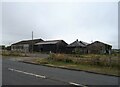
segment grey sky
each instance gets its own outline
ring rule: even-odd
[[[34,31],[34,38],[41,38],[45,40],[49,40],[62,39],[66,41],[67,43],[71,43],[77,39],[91,43],[91,41],[95,41],[97,40],[113,45],[113,48],[118,48],[118,3],[116,2],[58,2],[30,2],[3,2],[2,5],[2,44],[4,44],[8,45],[21,40],[27,39],[31,39],[31,32]]]

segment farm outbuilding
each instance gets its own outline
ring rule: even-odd
[[[51,40],[45,41],[41,39],[35,39],[31,40],[26,40],[20,41],[11,45],[10,48],[11,46],[10,50],[13,51],[26,52],[30,52],[34,51],[39,52],[47,52],[62,53],[71,53],[86,54],[88,53],[93,54],[106,54],[106,53],[110,54],[111,52],[112,46],[108,44],[98,41],[96,41],[90,44],[83,41],[78,41],[78,39],[70,44],[69,45],[63,40]]]
[[[5,45],[0,45],[0,50],[5,50]]]
[[[11,51],[15,51],[24,52],[31,52],[34,48],[33,49],[34,44],[40,42],[44,40],[41,39],[35,39],[31,40],[25,40],[15,43],[11,45]]]
[[[76,53],[85,54],[87,51],[86,47],[89,43],[84,42],[82,41],[78,41],[78,38],[77,40],[67,46],[67,53]]]
[[[68,44],[63,40],[50,40],[48,41],[44,41],[37,43],[34,45],[36,51],[37,50],[39,52],[50,52],[61,53],[65,52],[66,47]]]
[[[11,46],[8,46],[7,45],[6,50],[10,51],[11,50]]]
[[[90,53],[104,54],[108,53],[109,55],[111,52],[112,45],[111,47],[111,45],[98,41],[96,41],[88,45],[87,46],[87,52]]]

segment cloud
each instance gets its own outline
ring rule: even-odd
[[[3,26],[3,44],[13,43],[20,40],[25,39],[31,39],[31,32],[34,31],[34,38],[51,39],[63,39],[67,42],[69,43],[77,39],[84,41],[90,42],[92,40],[99,40],[112,44],[115,49],[117,45],[117,38],[118,22],[117,24],[118,15],[117,10],[118,12],[117,3],[113,2],[90,2],[78,3],[74,2],[70,3],[64,2],[59,3],[57,2],[46,2],[48,3],[43,2],[39,3],[33,2],[4,2],[2,7],[3,21],[2,20]]]

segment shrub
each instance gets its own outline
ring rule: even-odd
[[[52,59],[56,56],[52,53],[51,53],[48,58],[48,60],[54,60]]]
[[[47,64],[49,63],[45,60],[41,59],[34,59],[36,60],[32,60],[40,64]]]
[[[50,53],[50,57],[49,55],[48,60],[59,61],[66,62],[67,63],[71,63],[72,61],[73,60],[64,54],[56,54],[52,53],[51,55]]]

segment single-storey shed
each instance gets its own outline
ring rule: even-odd
[[[40,39],[34,39],[32,40],[25,40],[15,43],[11,45],[11,51],[15,51],[24,52],[31,52],[34,48],[34,44],[40,42],[44,40]]]
[[[34,47],[35,45],[35,50],[37,50],[39,52],[51,52],[60,53],[65,52],[66,47],[68,44],[63,40],[50,40],[46,41],[43,41],[35,44]]]
[[[82,41],[78,41],[78,38],[77,40],[67,46],[67,53],[78,53],[85,54],[87,52],[86,45],[87,47],[88,43]]]
[[[103,54],[107,53],[110,54],[111,52],[112,45],[111,47],[111,45],[98,41],[96,41],[92,43],[88,45],[87,44],[87,49],[88,53],[92,53]]]

